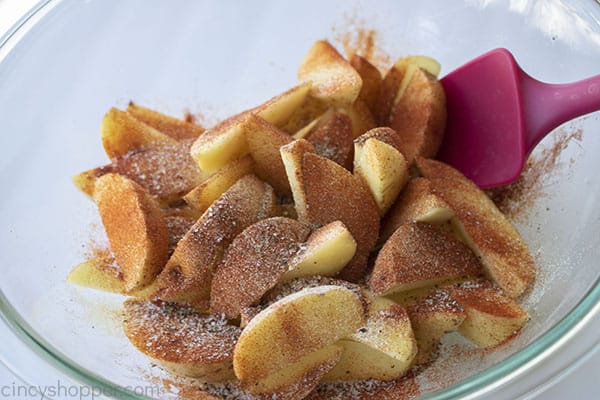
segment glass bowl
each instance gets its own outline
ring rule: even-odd
[[[30,349],[76,382],[102,389],[104,394],[122,398],[146,398],[133,388],[159,384],[167,397],[168,379],[130,345],[121,332],[119,310],[123,298],[67,285],[65,278],[72,267],[85,258],[86,245],[103,234],[95,206],[70,183],[73,174],[107,162],[101,147],[99,129],[102,116],[111,106],[125,107],[129,100],[173,114],[204,113],[207,124],[259,103],[295,84],[296,67],[313,41],[326,37],[340,48],[373,28],[381,61],[409,54],[426,54],[441,61],[443,75],[473,57],[495,47],[508,47],[528,73],[547,82],[569,82],[600,73],[600,5],[595,0],[563,1],[494,0],[436,1],[304,1],[300,2],[140,1],[95,0],[81,1],[41,1],[0,43],[0,185],[0,232],[2,276],[0,283],[0,307],[4,321]],[[533,155],[550,161],[534,193],[525,193],[521,204],[527,208],[514,221],[534,253],[540,278],[523,303],[533,319],[513,342],[483,357],[455,336],[448,336],[437,370],[447,387],[442,389],[432,378],[419,381],[427,399],[472,398],[514,399],[531,397],[564,374],[598,347],[600,324],[600,271],[596,264],[600,258],[600,173],[600,113],[594,113],[561,127],[543,141]],[[18,367],[29,360],[9,346],[1,347],[2,361],[12,366],[23,380],[33,382],[37,371]]]

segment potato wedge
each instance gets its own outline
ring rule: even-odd
[[[441,69],[440,63],[430,57],[415,55],[413,56],[407,56],[400,59],[390,68],[381,82],[374,112],[375,117],[379,125],[387,126],[394,109],[403,95],[415,72],[419,68],[423,69],[434,76],[438,76]]]
[[[184,195],[211,175],[200,170],[190,155],[191,140],[181,140],[173,144],[164,142],[152,144],[142,149],[131,152],[113,159],[111,164],[80,173],[73,178],[75,184],[85,193],[92,196],[96,180],[101,176],[110,173],[116,173],[125,176],[134,181],[142,187],[149,193],[157,197],[163,206],[179,202]]]
[[[371,112],[365,103],[361,100],[357,99],[354,104],[350,107],[340,109],[339,112],[346,114],[350,118],[352,126],[353,137],[357,138],[366,132],[377,127],[375,120]]]
[[[216,268],[213,275],[210,298],[211,302],[211,312],[224,314],[230,319],[238,318],[242,308],[258,304],[263,295],[277,284],[281,277],[287,270],[289,262],[299,249],[310,233],[310,228],[306,225],[293,219],[278,217],[261,220],[247,228],[235,238],[227,250],[222,261]]]
[[[388,127],[377,127],[368,130],[358,137],[355,141],[355,143],[365,142],[369,139],[376,139],[389,145],[400,151],[400,139],[398,134],[392,129]]]
[[[351,283],[347,281],[333,277],[323,276],[312,276],[310,277],[304,277],[295,279],[291,281],[278,283],[276,287],[269,291],[263,298],[259,307],[265,308],[270,305],[288,296],[305,289],[323,286],[340,286],[353,291],[361,300],[365,309],[367,309],[369,302],[366,296],[366,292],[359,284]]]
[[[423,176],[429,180],[435,194],[442,198],[456,212],[456,226],[461,232],[467,243],[479,257],[488,275],[510,296],[514,298],[518,297],[531,285],[535,278],[536,271],[533,259],[527,245],[511,222],[503,215],[485,193],[458,171],[448,165],[438,161],[419,158],[417,162],[417,166]]]
[[[343,347],[343,352],[339,361],[323,378],[324,381],[353,381],[375,379],[385,381],[396,379],[404,374],[404,365],[400,366],[401,362],[385,353],[365,344],[349,340],[344,339],[337,342],[337,345]]]
[[[363,101],[372,112],[375,110],[377,99],[382,81],[382,76],[379,70],[365,58],[359,55],[355,54],[350,59],[350,64],[359,74],[362,80],[362,86],[357,99]]]
[[[270,305],[288,296],[305,289],[331,285],[345,287],[355,292],[362,300],[365,310],[368,305],[368,301],[366,297],[365,292],[360,285],[351,283],[347,281],[326,276],[314,275],[316,276],[304,277],[299,278],[289,281],[281,281],[272,289],[267,292],[263,297],[259,305],[255,306],[242,308],[240,319],[240,326],[245,327],[249,321]]]
[[[134,150],[138,150],[153,144],[163,142],[169,144],[175,144],[176,140],[144,123],[128,113],[112,107],[105,115],[102,121],[101,130],[101,137],[103,146],[107,155],[111,159],[124,155]]]
[[[254,114],[279,128],[283,127],[294,113],[303,105],[311,89],[312,85],[309,81],[298,85],[277,96],[276,96],[252,110]]]
[[[324,226],[312,232],[305,243],[301,246],[299,252],[292,258],[288,264],[288,270],[280,277],[280,282],[286,282],[298,278],[318,275],[321,276],[334,276],[353,258],[357,247],[356,242],[347,228],[339,221],[335,221]]]
[[[304,58],[298,70],[298,79],[303,82],[312,82],[311,95],[316,98],[321,99],[332,105],[341,106],[348,106],[354,103],[360,92],[362,85],[362,81],[359,74],[330,43],[324,40],[315,42]]]
[[[426,364],[434,360],[437,355],[440,342],[444,335],[450,332],[456,331],[466,318],[466,314],[462,306],[455,301],[444,288],[439,289],[434,289],[426,296],[415,304],[406,309],[409,316],[418,347],[418,353],[414,363],[419,364]]]
[[[480,284],[467,283],[454,286],[449,289],[450,295],[465,311],[466,317],[458,329],[460,333],[481,347],[491,347],[501,344],[519,332],[529,319],[529,315],[513,300],[497,288],[484,282]]]
[[[438,227],[427,223],[415,222],[403,225],[397,229],[384,245],[377,257],[373,271],[368,281],[369,287],[375,295],[385,295],[401,291],[406,291],[422,287],[431,286],[444,281],[464,276],[478,275],[482,273],[482,268],[475,254],[463,243]]]
[[[131,291],[142,288],[150,283],[162,270],[168,258],[169,244],[169,235],[164,217],[158,205],[152,197],[141,187],[134,182],[118,174],[106,174],[96,181],[93,198],[98,208],[110,245],[111,249],[122,272],[126,291]]]
[[[242,332],[234,349],[234,370],[237,377],[245,388],[254,394],[269,394],[297,384],[296,376],[290,380],[290,374],[285,373],[286,369],[301,364],[300,371],[308,372],[323,363],[323,357],[317,357],[316,362],[306,362],[307,357],[312,359],[314,352],[328,348],[340,339],[351,334],[363,325],[365,318],[361,298],[354,291],[338,286],[321,286],[314,288],[306,289],[286,297],[272,304],[252,319]],[[329,361],[333,357],[324,357]],[[328,362],[331,368],[334,363]],[[339,355],[337,350],[332,352]]]
[[[291,196],[291,191],[279,149],[280,147],[289,143],[292,141],[292,137],[272,124],[257,116],[251,116],[246,126],[246,138],[250,154],[255,163],[255,171],[257,176],[272,185],[278,194],[285,196]]]
[[[379,228],[379,216],[377,206],[368,190],[361,181],[345,169],[332,161],[307,151],[302,151],[300,147],[306,148],[301,139],[281,148],[282,157],[290,183],[299,219],[308,223],[320,226],[339,220],[348,228],[357,244],[357,250],[353,259],[341,272],[341,278],[353,281],[361,279],[366,268],[367,257],[377,240]]]
[[[216,171],[236,159],[248,153],[248,146],[245,135],[246,125],[250,116],[255,115],[278,127],[283,125],[289,118],[303,103],[310,89],[310,83],[306,83],[297,86],[252,109],[245,111],[225,120],[208,130],[195,141],[191,149],[191,154],[202,170],[210,172]]]
[[[445,94],[442,86],[435,76],[439,73],[439,63],[427,57],[419,56],[411,56],[399,60],[390,70],[383,81],[377,106],[379,123],[391,127],[401,136],[401,151],[411,165],[416,156],[434,157],[442,142],[446,118]]]
[[[307,207],[303,176],[302,171],[298,166],[302,164],[305,153],[315,153],[314,147],[311,143],[304,139],[297,139],[287,145],[280,147],[280,153],[293,196],[294,203],[297,215],[300,220],[307,221],[308,217],[306,211]]]
[[[77,285],[83,287],[143,299],[153,299],[157,290],[156,280],[138,290],[128,291],[125,288],[125,284],[123,276],[111,253],[104,255],[98,255],[77,265],[72,269],[67,278],[68,283]]]
[[[150,357],[176,375],[187,376],[200,379],[205,382],[222,382],[234,378],[233,367],[233,352],[236,341],[241,332],[241,328],[228,324],[223,317],[203,314],[192,308],[175,304],[158,301],[154,302],[130,299],[124,303],[124,320],[123,325],[126,336],[137,349]]]
[[[162,272],[158,277],[158,283],[159,289],[158,296],[161,300],[193,303],[208,300],[213,271],[221,260],[225,250],[237,235],[247,227],[258,221],[272,216],[275,211],[275,195],[271,187],[252,175],[246,175],[220,196],[204,213],[200,218],[181,239]]]
[[[394,107],[389,126],[401,136],[401,150],[410,164],[416,156],[435,157],[442,142],[446,121],[446,112],[445,95],[441,83],[432,75],[422,69],[417,69],[409,82],[403,95]]]
[[[245,111],[224,120],[208,130],[194,141],[191,150],[191,155],[201,169],[210,172],[214,172],[224,167],[231,162],[247,154],[248,148],[245,136],[245,125],[250,114],[250,111]]]
[[[176,118],[139,105],[132,102],[130,102],[126,110],[126,112],[147,125],[176,140],[191,139],[195,139],[201,135],[204,131],[203,127],[194,123],[182,119]]]
[[[390,380],[396,379],[404,375],[410,366],[417,353],[417,346],[408,315],[402,307],[387,299],[372,297],[369,306],[365,325],[348,337],[337,343],[343,346],[345,351],[339,363],[326,375],[325,379],[332,380],[358,380],[367,379]]]
[[[445,223],[455,216],[454,212],[446,202],[434,192],[430,182],[426,178],[418,177],[410,180],[405,188],[386,216],[382,229],[380,240],[386,241],[394,232],[398,228],[402,225],[409,222],[427,222],[433,224],[441,224]]]
[[[255,164],[251,156],[244,156],[241,158],[233,161],[212,175],[185,195],[183,198],[188,205],[201,212],[203,212],[210,207],[212,203],[241,178],[254,172]]]
[[[171,256],[180,241],[194,224],[201,215],[200,213],[188,206],[183,206],[179,207],[165,209],[163,212],[169,236],[169,257]]]
[[[408,181],[409,177],[408,165],[402,153],[392,146],[387,143],[376,138],[365,138],[359,137],[354,143],[354,174],[358,176],[365,182],[377,204],[380,216],[384,216],[396,199],[402,189]]]
[[[343,351],[342,347],[336,344],[327,346],[319,350],[309,353],[299,360],[280,370],[274,372],[264,379],[260,379],[254,383],[255,388],[248,386],[247,391],[251,393],[256,392],[258,398],[291,400],[302,399],[312,392],[322,379],[324,375],[334,367],[340,359]]]
[[[325,102],[309,95],[305,97],[304,101],[290,117],[286,123],[281,126],[281,129],[285,131],[291,135],[295,135],[299,131],[315,120],[319,118],[322,114],[326,112],[329,107],[329,105]],[[301,136],[295,138],[301,138]]]
[[[125,285],[121,271],[102,258],[93,258],[82,262],[72,269],[67,278],[67,282],[73,284],[80,286],[113,293],[125,294]]]
[[[304,138],[310,142],[314,147],[317,154],[333,161],[345,168],[350,170],[352,166],[353,152],[353,141],[352,122],[349,117],[342,113],[330,109],[320,117],[315,125],[309,131],[304,134]]]

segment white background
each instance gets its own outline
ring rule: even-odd
[[[600,398],[600,352],[597,352],[593,357],[582,365],[561,382],[538,397],[538,399],[549,400],[556,400],[571,399],[584,400]],[[18,18],[29,10],[38,0],[0,0],[0,37],[14,24]],[[11,385],[19,381],[10,371],[0,364],[0,387],[6,385]],[[4,342],[0,336],[0,343]]]

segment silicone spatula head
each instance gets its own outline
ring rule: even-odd
[[[496,49],[479,57],[444,77],[441,81],[445,90],[447,101],[447,123],[444,141],[437,157],[457,168],[481,187],[495,186],[507,183],[517,178],[521,173],[527,154],[523,138],[525,129],[523,119],[519,86],[519,69],[511,54],[503,49]]]
[[[492,187],[510,183],[519,178],[529,154],[543,137],[561,124],[574,118],[600,109],[600,75],[569,84],[550,84],[541,82],[527,75],[519,66],[510,52],[505,49],[495,49],[473,60],[444,77],[441,81],[446,93],[448,117],[444,140],[437,157],[457,168],[482,188]]]

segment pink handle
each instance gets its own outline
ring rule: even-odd
[[[600,75],[576,82],[567,84],[549,84],[541,82],[520,71],[523,107],[525,117],[526,147],[528,153],[550,132],[563,123],[588,113],[600,110]]]

